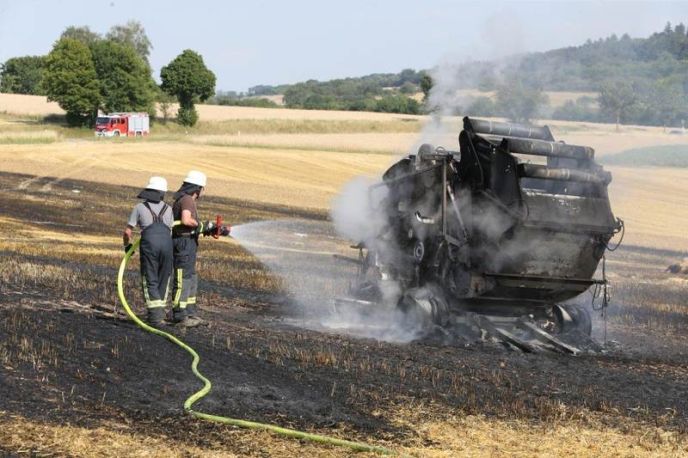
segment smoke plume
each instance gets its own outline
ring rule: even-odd
[[[286,321],[296,326],[323,331],[328,331],[393,342],[408,342],[418,337],[418,330],[414,323],[406,320],[404,314],[394,307],[336,307],[336,299],[348,296],[351,283],[356,276],[356,265],[351,262],[335,258],[335,254],[352,259],[359,254],[350,248],[351,238],[344,239],[335,234],[332,223],[293,219],[289,220],[267,221],[245,224],[233,229],[232,236],[281,280],[288,298],[289,312]],[[366,189],[364,180],[359,180],[346,188],[350,191],[339,196],[335,206],[340,227],[352,236],[369,236],[372,232],[358,224],[370,215],[365,209],[358,213],[358,201],[350,201]],[[387,294],[399,294],[390,283]]]

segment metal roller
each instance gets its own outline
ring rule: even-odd
[[[605,171],[601,171],[596,173],[591,173],[579,170],[564,168],[550,168],[546,166],[533,164],[519,164],[519,175],[523,177],[547,179],[562,181],[571,181],[592,183],[608,185],[611,181],[611,173]]]
[[[509,138],[502,141],[501,147],[511,153],[558,157],[563,157],[581,160],[589,160],[594,158],[594,149],[586,146],[571,145],[563,143],[540,140],[536,140]]]
[[[487,120],[474,119],[466,117],[463,120],[465,130],[478,134],[482,134],[544,140],[549,141],[553,141],[554,139],[550,130],[547,126],[529,126],[512,123],[498,122]]]

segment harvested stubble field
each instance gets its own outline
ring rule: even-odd
[[[202,355],[201,370],[213,380],[214,391],[197,406],[207,412],[264,421],[379,444],[415,456],[681,456],[688,453],[688,340],[687,279],[664,273],[665,266],[686,256],[686,169],[613,167],[612,202],[615,212],[628,223],[623,247],[609,255],[607,265],[615,296],[607,321],[607,336],[620,342],[610,354],[573,357],[512,353],[492,346],[460,348],[418,344],[400,345],[293,327],[295,309],[284,299],[281,281],[238,244],[231,241],[202,241],[200,306],[213,325],[180,333]],[[146,334],[125,320],[117,304],[114,280],[121,256],[120,231],[139,188],[152,173],[165,174],[174,188],[189,168],[205,170],[209,176],[208,196],[199,203],[206,218],[218,212],[233,223],[294,218],[326,224],[328,204],[344,182],[359,174],[376,175],[394,160],[399,151],[367,148],[367,144],[412,133],[387,126],[387,132],[321,131],[304,134],[306,145],[265,132],[275,142],[257,138],[257,145],[213,145],[209,135],[167,133],[166,141],[99,141],[67,135],[50,144],[0,144],[1,225],[0,307],[0,450],[10,453],[81,456],[348,456],[350,452],[197,421],[181,415],[181,402],[199,387],[189,370],[188,356],[158,337]],[[129,299],[143,313],[135,265],[126,276]],[[563,124],[557,137],[585,145],[585,129]],[[614,143],[614,128],[600,127],[586,138]],[[596,333],[601,337],[604,325],[597,314]],[[651,136],[653,131],[637,131],[636,137]],[[656,145],[666,138],[654,131]]]

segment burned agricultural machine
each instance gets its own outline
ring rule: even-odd
[[[338,307],[348,304],[398,308],[426,329],[446,329],[457,323],[480,331],[507,345],[530,351],[535,350],[534,339],[548,348],[575,353],[576,349],[560,338],[567,334],[591,335],[591,316],[584,307],[564,303],[589,289],[606,287],[606,279],[592,279],[611,239],[624,226],[612,213],[607,191],[612,176],[594,161],[594,149],[555,141],[548,127],[537,127],[466,118],[459,139],[459,152],[424,144],[417,153],[400,160],[384,173],[382,181],[369,189],[371,216],[379,222],[374,237],[359,244],[358,273],[348,297],[337,300]]]

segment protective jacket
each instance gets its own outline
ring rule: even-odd
[[[173,214],[175,222],[172,236],[174,251],[173,313],[175,321],[180,321],[186,316],[196,316],[196,300],[198,280],[196,270],[196,261],[198,246],[198,233],[197,228],[188,227],[181,224],[181,215],[183,210],[189,210],[193,218],[198,221],[197,211],[195,201],[189,194],[183,194],[176,199],[173,205]]]

